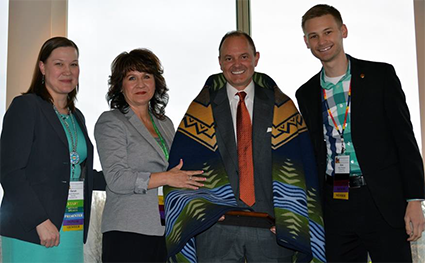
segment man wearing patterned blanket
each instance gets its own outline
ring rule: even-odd
[[[183,158],[185,170],[204,169],[203,175],[207,178],[204,187],[197,190],[184,190],[164,187],[165,198],[167,247],[170,261],[179,262],[305,262],[309,261],[324,262],[324,233],[315,162],[305,124],[291,100],[283,94],[272,79],[266,75],[254,71],[259,59],[259,55],[250,36],[240,31],[232,31],[224,36],[219,47],[219,62],[223,73],[210,76],[200,93],[191,104],[178,129],[171,149],[169,162],[171,168]],[[246,222],[240,218],[234,218],[231,225],[227,224],[229,217],[225,212],[241,210],[265,213],[275,218],[274,234],[269,228],[250,226],[240,226]]]

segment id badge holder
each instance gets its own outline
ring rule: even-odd
[[[165,215],[164,202],[163,187],[159,187],[158,190],[158,195],[159,213],[160,215],[161,225],[165,226]]]
[[[333,199],[348,200],[349,198],[349,186],[350,164],[350,156],[348,155],[337,155],[335,158],[335,170],[333,188]]]
[[[84,181],[70,181],[70,187],[68,195],[68,199],[62,227],[63,231],[76,231],[83,230],[84,222]]]

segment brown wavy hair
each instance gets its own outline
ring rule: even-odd
[[[53,51],[54,50],[60,47],[71,47],[75,48],[77,52],[77,56],[79,56],[79,50],[76,44],[72,41],[64,37],[54,37],[47,40],[42,46],[39,53],[35,67],[31,83],[29,89],[24,94],[28,94],[33,93],[39,96],[45,100],[51,102],[53,105],[53,99],[42,80],[43,75],[40,70],[39,63],[40,61],[45,63],[50,56]],[[77,92],[78,94],[79,85],[77,84],[76,88],[69,93],[67,97],[67,106],[71,111],[75,111],[75,103]]]
[[[111,74],[109,77],[109,89],[106,97],[111,109],[119,109],[124,114],[128,112],[129,105],[122,92],[122,84],[124,79],[128,72],[133,71],[145,72],[153,75],[155,80],[155,92],[152,98],[149,102],[149,109],[156,118],[163,120],[165,117],[165,108],[168,102],[169,96],[167,93],[168,89],[163,74],[164,70],[158,57],[151,51],[147,49],[135,49],[129,52],[124,52],[118,55],[111,64]]]

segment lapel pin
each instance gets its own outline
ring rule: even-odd
[[[363,79],[365,76],[365,74],[361,73],[360,75],[360,79],[361,77]]]

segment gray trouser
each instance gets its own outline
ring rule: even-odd
[[[248,227],[230,226],[217,223],[216,224],[196,237],[196,246],[198,262],[292,262],[291,258],[294,252],[277,244],[275,235],[269,229]]]

